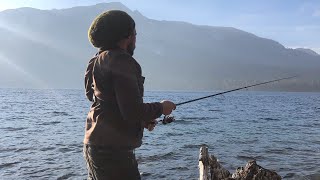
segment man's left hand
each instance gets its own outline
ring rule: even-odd
[[[156,119],[154,119],[145,124],[145,128],[149,130],[150,131],[154,130],[154,129],[158,122]]]

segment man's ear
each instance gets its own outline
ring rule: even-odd
[[[136,36],[136,31],[133,32],[135,33],[129,33],[124,37],[128,39],[129,39],[133,37],[134,36]]]
[[[134,39],[134,35],[130,35],[126,38],[130,41],[133,41]]]
[[[130,33],[125,36],[126,39],[130,39],[133,35]]]

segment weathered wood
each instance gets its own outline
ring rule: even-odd
[[[200,178],[198,179],[203,180],[210,180],[209,177],[210,177],[209,174],[209,161],[208,148],[207,146],[203,146],[200,148],[199,159],[199,170]]]
[[[231,174],[230,173],[227,169],[226,169],[218,162],[217,158],[213,155],[211,155],[210,158],[210,168],[211,176],[211,180],[227,180],[229,179]]]
[[[255,162],[257,161],[249,161],[246,165],[245,167],[241,167],[237,169],[235,173],[232,174],[219,163],[216,157],[212,155],[210,157],[209,155],[207,146],[203,145],[200,149],[199,160],[199,166],[200,180],[281,180],[281,176],[280,176],[275,172],[264,168],[260,166]]]

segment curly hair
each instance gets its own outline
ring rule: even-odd
[[[118,10],[111,10],[103,13],[96,17],[92,23],[88,31],[88,36],[89,40],[93,46],[97,48],[104,49],[116,48],[119,41],[125,38],[126,38],[134,33],[135,25],[135,23],[131,16],[126,13],[126,12]]]

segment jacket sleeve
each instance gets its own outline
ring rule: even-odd
[[[162,107],[161,103],[157,102],[153,103],[143,103],[142,93],[139,88],[137,75],[137,71],[134,64],[134,59],[130,56],[123,55],[118,58],[114,62],[113,60],[111,68],[112,74],[113,84],[118,105],[123,118],[130,123],[140,122],[145,121],[149,121],[157,118],[161,116],[162,112]]]
[[[92,58],[91,58],[88,64],[85,74],[85,90],[86,96],[89,101],[93,101],[93,95],[94,93],[92,87],[93,80],[92,75],[93,67],[97,57],[96,56]]]

